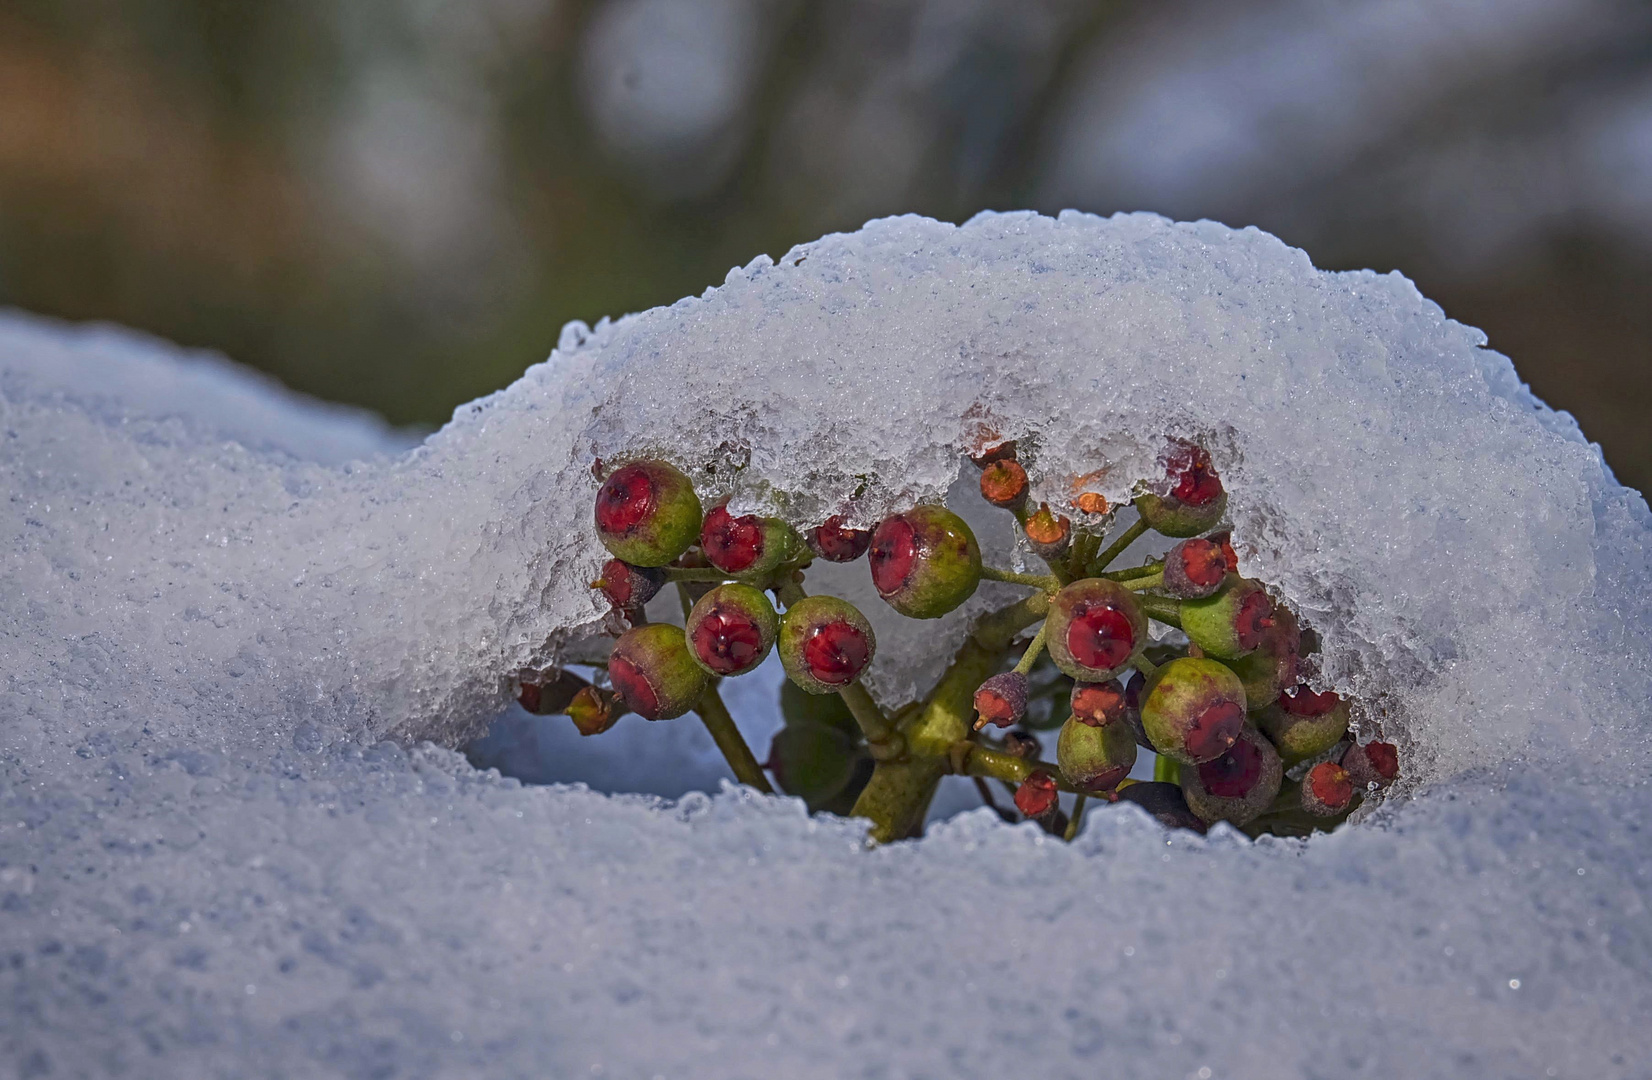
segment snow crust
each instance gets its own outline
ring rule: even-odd
[[[1642,1076],[1652,1055],[1652,920],[1648,916],[1648,514],[1642,498],[1617,485],[1570,418],[1531,398],[1508,362],[1394,275],[1326,273],[1266,234],[1156,218],[985,215],[961,227],[902,217],[756,261],[701,298],[564,334],[551,359],[401,455],[389,434],[127,336],[0,320],[4,561],[0,561],[0,982],[8,1004],[0,1051],[22,1075],[998,1076],[1036,1066],[1047,1076]],[[463,746],[505,709],[514,672],[551,661],[601,618],[586,586],[603,557],[590,535],[591,459],[661,453],[716,491],[807,525],[846,507],[863,520],[949,492],[999,564],[1014,562],[1009,530],[971,501],[957,462],[982,422],[1028,441],[1043,496],[1065,498],[1076,475],[1115,499],[1151,474],[1169,436],[1198,437],[1223,471],[1244,569],[1275,584],[1322,634],[1321,679],[1372,703],[1358,722],[1399,742],[1410,787],[1361,823],[1307,844],[1166,834],[1128,805],[1098,810],[1072,848],[968,812],[915,843],[865,851],[858,826],[734,791],[670,801],[503,780],[434,745]],[[861,566],[817,576],[880,621],[875,690],[892,704],[918,693],[956,642],[957,614],[921,640],[873,600]],[[590,739],[586,777],[616,790],[668,791],[673,761],[644,745],[681,736],[691,719]]]

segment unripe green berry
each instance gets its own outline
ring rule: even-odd
[[[978,543],[967,523],[942,506],[922,505],[884,520],[875,531],[868,555],[873,582],[880,596],[898,612],[912,618],[937,618],[953,610],[971,597],[979,585],[982,564]]]
[[[773,646],[779,630],[779,618],[766,595],[759,589],[740,583],[726,583],[711,590],[696,602],[685,621],[685,634],[692,658],[709,673],[718,676],[736,676],[751,671],[761,664]]]
[[[1240,734],[1245,722],[1245,697],[1240,679],[1221,663],[1206,658],[1177,658],[1162,665],[1147,679],[1142,693],[1141,718],[1143,729],[1156,752],[1185,766],[1209,761],[1223,754]]]
[[[1350,720],[1349,703],[1334,692],[1315,693],[1304,683],[1280,696],[1275,702],[1256,714],[1256,723],[1289,765],[1317,756],[1335,746],[1346,734]]]
[[[859,758],[853,739],[840,729],[826,724],[788,723],[776,732],[771,743],[767,768],[772,772],[779,787],[787,794],[802,798],[812,811],[831,801],[848,785],[854,774]]]
[[[1104,682],[1124,671],[1148,642],[1147,621],[1133,593],[1121,584],[1104,578],[1085,578],[1065,586],[1051,599],[1046,628],[1046,645],[1053,663],[1064,673],[1082,682]]]
[[[708,684],[709,677],[690,655],[682,629],[670,624],[659,623],[632,627],[617,640],[610,655],[608,672],[615,690],[628,708],[649,720],[671,719],[687,712],[695,705]]]
[[[666,462],[648,460],[630,463],[614,471],[600,487],[595,503],[595,522],[599,540],[616,558],[638,567],[662,567],[683,553],[698,538],[702,522],[702,507],[688,478]]]
[[[1204,599],[1182,601],[1180,607],[1182,628],[1191,642],[1208,656],[1220,659],[1236,659],[1252,652],[1260,645],[1266,632],[1274,623],[1275,603],[1260,583],[1229,573],[1216,593]]]
[[[789,607],[782,618],[777,645],[782,664],[789,678],[801,689],[817,695],[840,690],[858,678],[874,656],[876,645],[871,625],[855,606],[835,597],[820,595],[806,597]]]
[[[1295,615],[1282,605],[1277,605],[1274,614],[1274,624],[1265,631],[1261,642],[1254,651],[1240,658],[1223,662],[1240,677],[1245,689],[1247,704],[1253,714],[1264,709],[1278,699],[1283,689],[1295,684],[1299,665],[1300,633]]]
[[[1206,451],[1195,446],[1184,446],[1171,456],[1166,468],[1172,485],[1170,491],[1162,496],[1149,493],[1137,496],[1134,503],[1144,522],[1152,529],[1164,535],[1177,538],[1195,537],[1219,524],[1226,507],[1226,493]]]
[[[1180,770],[1182,790],[1190,809],[1205,822],[1227,821],[1237,826],[1244,825],[1268,809],[1278,794],[1283,780],[1283,765],[1272,745],[1254,727],[1245,726],[1231,748],[1216,758],[1194,767],[1185,767]]]
[[[733,516],[723,503],[706,514],[699,537],[702,550],[712,566],[730,575],[749,581],[763,581],[786,563],[798,557],[804,550],[803,541],[793,528],[779,519],[754,515]]]
[[[1127,777],[1137,758],[1137,744],[1129,725],[1119,720],[1095,726],[1076,717],[1069,717],[1061,729],[1057,746],[1057,762],[1063,774],[1074,787],[1093,793],[1110,791]]]

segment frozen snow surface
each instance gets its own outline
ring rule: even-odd
[[[902,217],[756,261],[704,296],[593,328],[570,326],[552,357],[406,453],[387,431],[129,335],[0,318],[0,677],[0,1057],[16,1076],[1196,1077],[1638,1077],[1652,1075],[1652,843],[1648,839],[1649,523],[1644,500],[1617,485],[1570,418],[1531,398],[1509,363],[1394,275],[1324,273],[1267,234],[1144,217],[985,215],[961,227]],[[1224,474],[1244,570],[1274,583],[1323,635],[1320,678],[1369,702],[1359,723],[1400,743],[1409,787],[1361,822],[1306,844],[1165,833],[1128,805],[1098,810],[1072,847],[972,812],[934,828],[925,840],[868,851],[855,824],[735,791],[666,800],[504,780],[452,752],[503,711],[515,672],[548,662],[601,621],[586,585],[603,557],[589,533],[593,459],[663,454],[711,491],[811,524],[841,509],[863,519],[950,491],[997,562],[1014,562],[1009,532],[959,485],[959,453],[985,426],[1026,440],[1043,497],[1069,498],[1075,476],[1115,499],[1152,474],[1170,436],[1204,441]],[[619,725],[566,772],[619,791],[678,791],[668,739],[710,779],[689,720]],[[881,624],[875,688],[891,704],[912,697],[938,670],[961,615],[897,635],[853,566],[837,579]]]

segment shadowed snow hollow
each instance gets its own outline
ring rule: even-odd
[[[571,325],[550,360],[401,456],[352,417],[333,417],[121,339],[0,320],[7,556],[1,566],[0,940],[10,1010],[0,1048],[28,1074],[337,1072],[345,1075],[994,1076],[1040,1061],[1047,1075],[1634,1076],[1647,1058],[1652,936],[1647,913],[1648,518],[1640,495],[1617,486],[1572,422],[1529,396],[1508,362],[1394,276],[1324,273],[1268,235],[1144,217],[999,215],[958,226],[895,218],[753,263],[704,296],[592,329]],[[1364,718],[1400,741],[1416,796],[1311,844],[1165,834],[1128,806],[1098,810],[1073,848],[966,814],[920,842],[868,853],[853,823],[804,817],[797,803],[729,794],[664,803],[502,781],[435,747],[409,752],[381,737],[461,745],[505,706],[512,676],[596,625],[592,458],[664,455],[709,490],[809,525],[847,507],[862,520],[947,492],[979,418],[1034,443],[1047,498],[1097,468],[1108,496],[1125,496],[1173,435],[1204,441],[1224,474],[1244,571],[1276,584],[1322,633],[1324,680],[1373,704]],[[894,703],[936,675],[966,609],[925,633],[881,633],[873,689]],[[618,764],[660,728],[637,724],[591,744]],[[1002,528],[981,535],[996,562],[1017,558]],[[294,432],[363,454],[305,453]]]

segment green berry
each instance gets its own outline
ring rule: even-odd
[[[1257,724],[1289,765],[1320,755],[1334,746],[1346,735],[1350,720],[1349,703],[1334,692],[1315,693],[1304,683],[1283,694],[1255,716]]]
[[[1245,722],[1245,695],[1240,679],[1221,663],[1209,659],[1183,657],[1164,663],[1148,678],[1142,692],[1141,719],[1144,732],[1158,754],[1184,765],[1196,765],[1220,756],[1235,742]]]
[[[1127,777],[1137,758],[1137,744],[1130,726],[1121,719],[1095,726],[1074,715],[1063,724],[1057,743],[1057,762],[1063,774],[1074,787],[1087,792],[1098,793],[1112,790]]]
[[[1236,659],[1252,652],[1260,645],[1267,630],[1274,625],[1275,603],[1261,584],[1229,573],[1216,593],[1204,599],[1182,601],[1180,607],[1182,628],[1191,642],[1208,656],[1220,659]]]
[[[836,692],[856,680],[875,655],[876,642],[871,625],[853,605],[835,597],[819,595],[804,598],[787,609],[782,619],[777,645],[782,664],[789,678],[803,690],[817,694]]]
[[[1205,822],[1227,821],[1237,826],[1244,825],[1268,809],[1278,794],[1283,780],[1283,765],[1272,745],[1254,728],[1246,726],[1230,748],[1216,758],[1194,767],[1183,767],[1180,772],[1183,793],[1190,809]]]
[[[854,776],[859,757],[853,738],[841,730],[828,724],[788,723],[776,732],[771,743],[767,768],[772,772],[779,787],[786,793],[803,799],[811,811],[819,809],[844,790]]]
[[[669,719],[682,715],[692,709],[708,685],[709,677],[691,656],[682,629],[670,624],[647,624],[629,629],[616,641],[609,659],[609,676],[614,688],[627,708],[649,720]]]
[[[1262,640],[1254,651],[1240,658],[1223,662],[1240,677],[1244,686],[1248,708],[1255,713],[1276,701],[1283,689],[1296,683],[1299,662],[1300,635],[1296,616],[1281,604],[1274,609],[1274,624],[1265,631]]]
[[[880,596],[898,612],[912,618],[937,618],[955,609],[975,593],[981,577],[981,557],[978,543],[969,526],[957,515],[938,505],[922,505],[884,520],[874,533],[868,555],[873,582]]]
[[[751,671],[761,664],[773,646],[779,631],[779,618],[768,598],[761,590],[745,584],[727,583],[712,589],[695,603],[685,622],[685,634],[693,659],[709,673],[718,676],[736,676]]]
[[[1046,646],[1053,662],[1062,672],[1081,682],[1105,682],[1122,672],[1148,643],[1147,622],[1133,592],[1118,583],[1104,578],[1085,578],[1063,587],[1051,600],[1046,629]]]
[[[659,461],[639,461],[623,466],[610,475],[598,491],[595,507],[595,521],[599,540],[616,558],[638,567],[665,566],[684,552],[698,537],[702,522],[701,505],[688,478],[669,464]]]
[[[1226,493],[1206,451],[1196,446],[1183,446],[1171,455],[1166,468],[1172,486],[1166,495],[1145,494],[1137,496],[1134,503],[1144,522],[1152,529],[1164,535],[1177,538],[1195,537],[1219,524],[1226,507]]]

